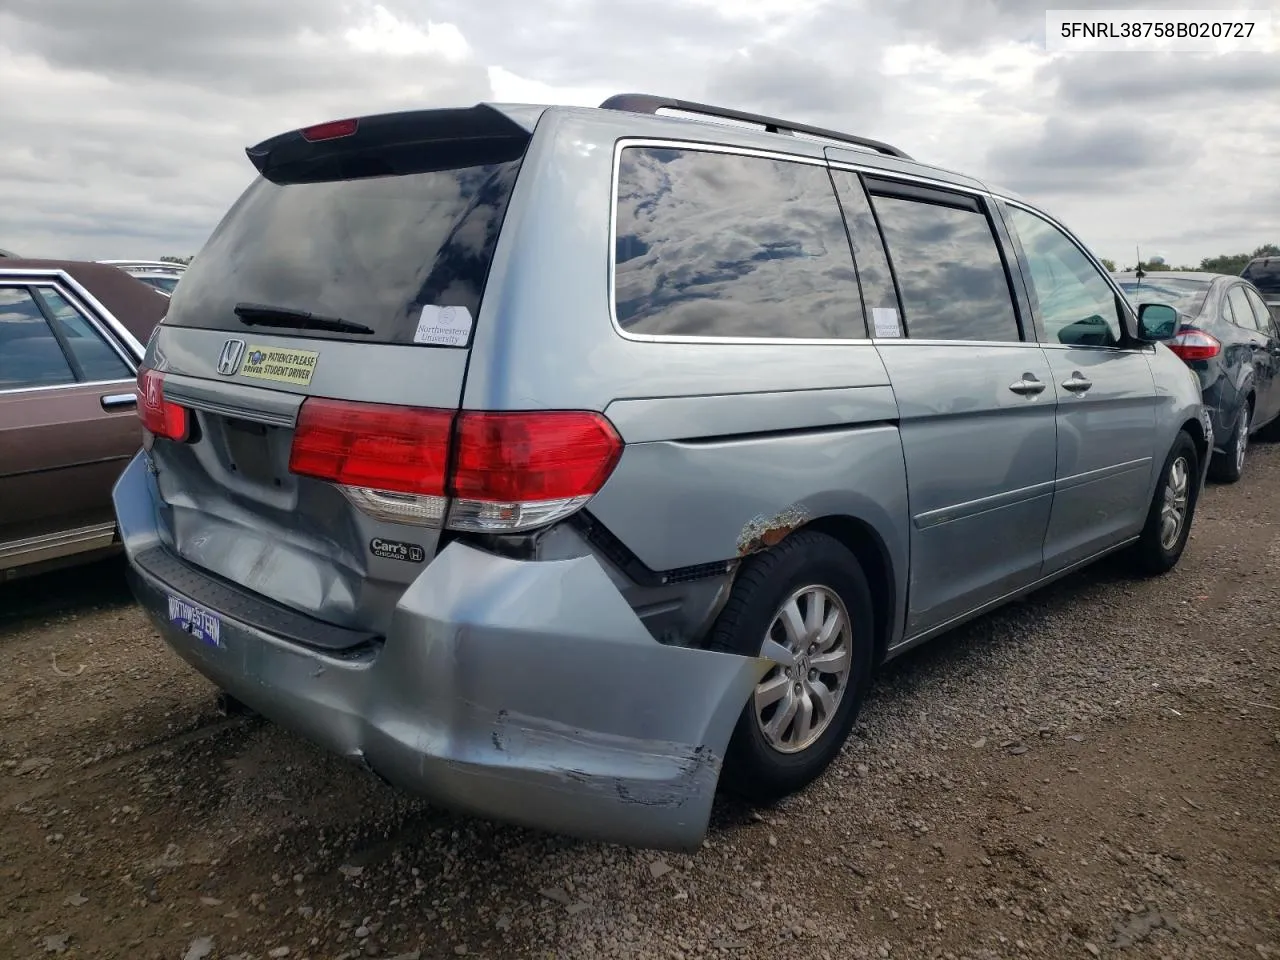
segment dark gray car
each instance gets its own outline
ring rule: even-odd
[[[1212,273],[1159,271],[1146,274],[1141,280],[1133,273],[1116,273],[1117,281],[1133,302],[1162,302],[1174,307],[1181,315],[1179,334],[1167,345],[1198,375],[1207,412],[1213,417],[1217,440],[1209,474],[1216,480],[1233,483],[1241,478],[1251,435],[1273,432],[1280,410],[1280,334],[1260,291],[1243,278]]]
[[[1270,309],[1273,318],[1280,324],[1280,256],[1266,256],[1256,258],[1250,261],[1241,272],[1241,277],[1255,286]]]
[[[1158,303],[1132,309],[1097,259],[1061,224],[1023,199],[865,139],[754,116],[751,127],[660,115],[670,107],[742,120],[732,112],[633,95],[596,108],[485,106],[347,119],[280,135],[248,151],[260,175],[224,218],[179,283],[139,376],[146,446],[115,490],[136,593],[173,649],[232,696],[399,784],[473,813],[615,842],[689,848],[701,843],[720,773],[737,791],[768,801],[818,777],[844,743],[875,668],[914,645],[1118,549],[1145,574],[1170,570],[1185,547],[1213,437],[1194,376],[1160,341],[1175,335],[1176,311]]]

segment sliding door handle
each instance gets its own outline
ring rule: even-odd
[[[1092,381],[1086,378],[1076,370],[1070,378],[1062,382],[1062,387],[1068,391],[1079,395],[1088,391],[1093,385]]]

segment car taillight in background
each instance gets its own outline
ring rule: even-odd
[[[363,511],[385,520],[477,532],[519,532],[552,523],[576,511],[601,489],[621,455],[623,443],[607,419],[597,413],[574,411],[526,412],[464,412],[345,402],[314,398],[304,401],[296,425],[290,460],[290,472],[333,482]]]
[[[1221,342],[1206,332],[1193,328],[1184,327],[1167,345],[1169,349],[1186,362],[1208,360],[1219,355],[1222,348]]]
[[[182,442],[188,438],[190,428],[189,413],[187,409],[164,398],[164,376],[156,370],[144,367],[139,369],[137,384],[138,401],[136,408],[143,427],[156,437]]]
[[[1222,341],[1191,326],[1185,326],[1167,345],[1171,351],[1188,362],[1195,360],[1211,360],[1222,352]]]

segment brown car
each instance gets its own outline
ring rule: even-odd
[[[111,488],[142,442],[136,412],[136,372],[147,340],[168,307],[169,298],[113,266],[91,263],[7,258],[0,261],[0,580],[96,557],[116,547]]]

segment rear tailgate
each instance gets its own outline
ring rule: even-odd
[[[153,341],[140,382],[140,411],[155,435],[149,442],[174,553],[204,570],[324,622],[382,633],[404,588],[436,552],[445,502],[441,485],[452,420],[462,396],[473,323],[531,127],[485,106],[342,121],[276,137],[248,152],[262,174],[235,203],[183,277]]]

